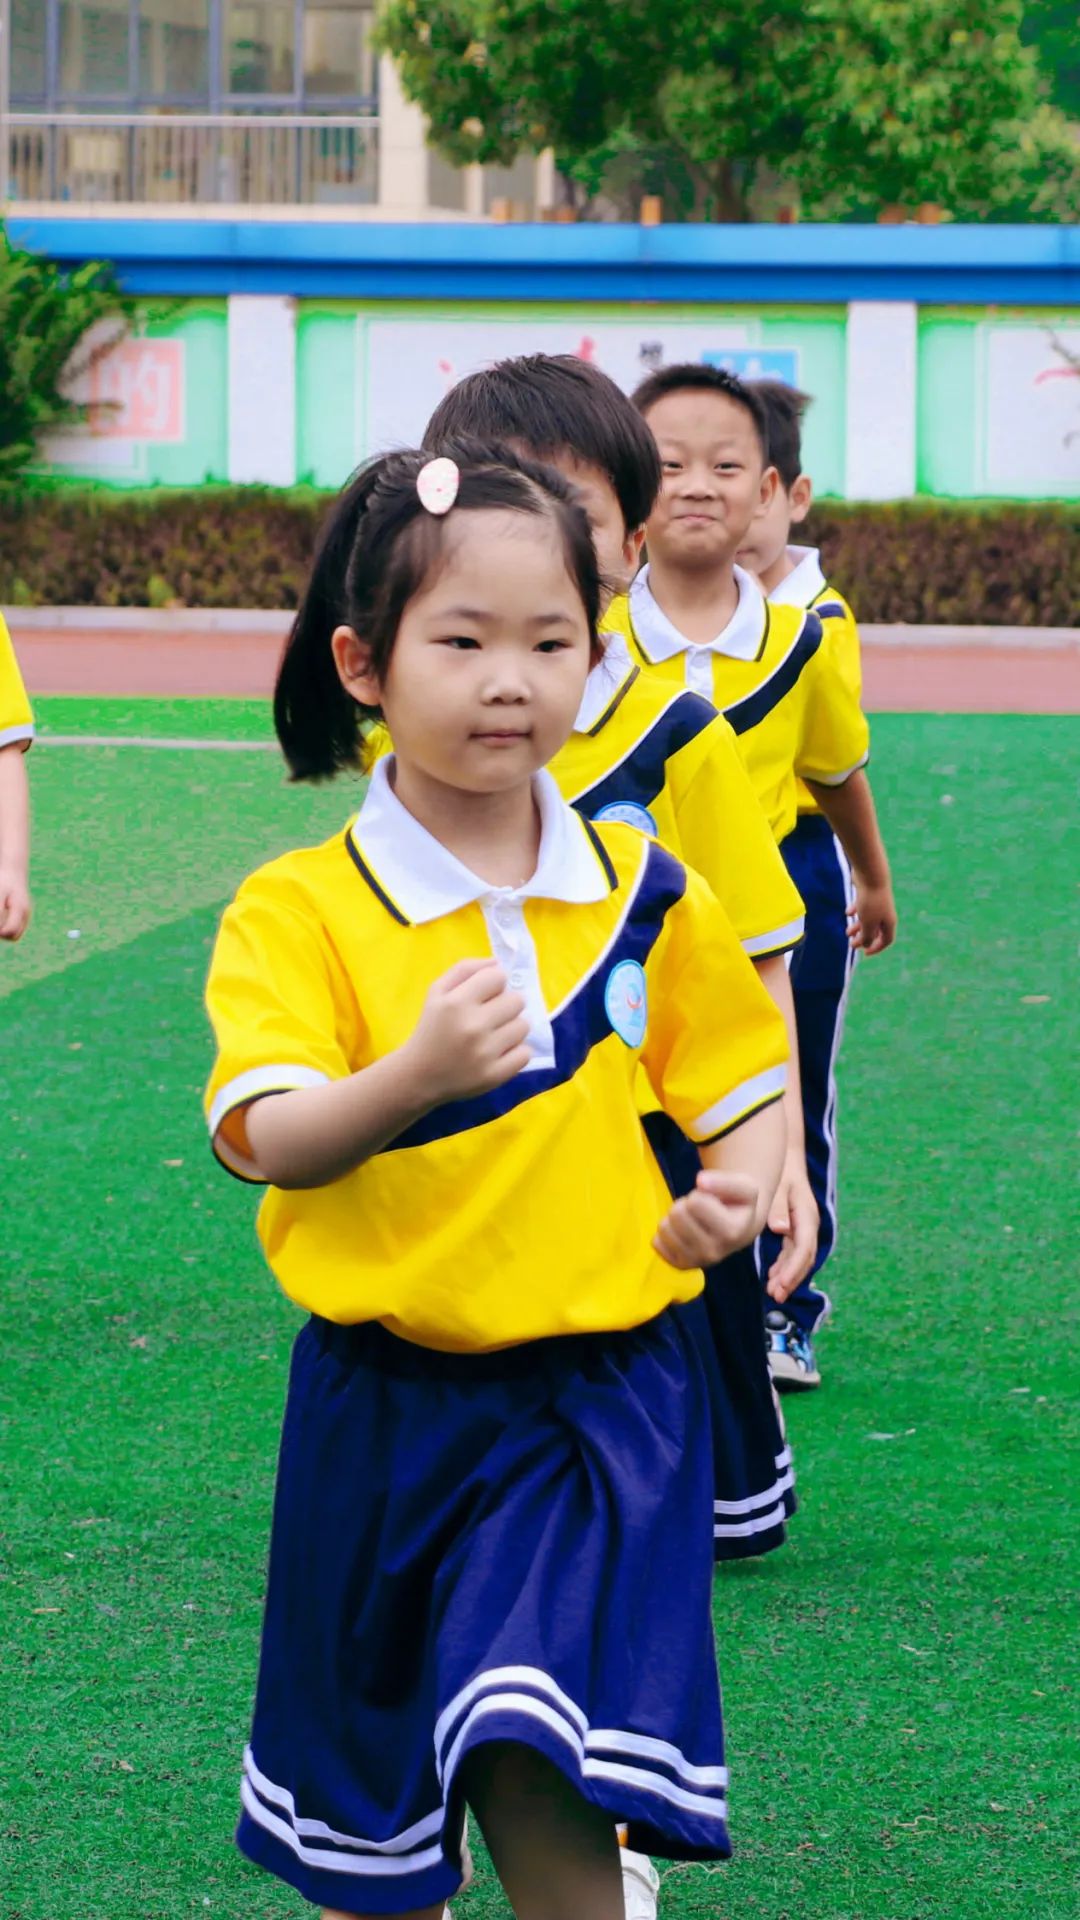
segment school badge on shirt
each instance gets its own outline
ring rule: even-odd
[[[632,826],[654,838],[659,837],[657,824],[652,814],[646,807],[630,802],[619,802],[604,806],[593,817],[595,821],[615,821]]]
[[[646,978],[642,968],[637,962],[626,960],[616,965],[608,976],[605,991],[605,1009],[612,1028],[630,1049],[637,1049],[643,1044],[647,1022],[647,995]]]

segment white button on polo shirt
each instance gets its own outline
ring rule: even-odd
[[[529,1023],[527,1042],[531,1051],[529,1069],[549,1068],[555,1065],[553,1028],[542,995],[536,949],[524,917],[522,890],[499,890],[485,896],[480,902],[491,941],[493,953],[506,972],[509,986],[522,994]]]

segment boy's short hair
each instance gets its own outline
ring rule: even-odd
[[[751,383],[751,390],[761,398],[766,414],[770,462],[777,468],[784,490],[789,492],[802,471],[801,426],[806,409],[812,402],[812,396],[780,380],[762,379]]]
[[[703,391],[719,394],[745,409],[752,421],[760,444],[764,463],[769,464],[770,450],[766,412],[763,403],[753,388],[726,369],[702,362],[678,364],[661,368],[643,381],[632,395],[633,404],[643,416],[659,401],[672,393],[684,391]]]
[[[463,378],[450,390],[433,413],[424,434],[425,446],[440,445],[445,439],[465,436],[489,442],[517,443],[542,460],[566,455],[607,475],[616,495],[628,534],[645,525],[660,493],[662,472],[655,440],[622,390],[597,367],[573,356],[538,353],[506,360]]]

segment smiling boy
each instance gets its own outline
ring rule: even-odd
[[[693,688],[713,701],[737,733],[747,770],[781,849],[796,825],[800,780],[833,826],[857,871],[870,857],[871,834],[859,775],[869,756],[869,731],[857,697],[833,660],[827,607],[767,603],[756,580],[735,562],[757,517],[770,513],[781,482],[770,455],[766,407],[754,389],[722,369],[698,363],[663,368],[639,386],[633,401],[655,437],[662,464],[663,488],[645,529],[649,561],[607,615],[607,626],[618,626],[641,665],[658,677]],[[811,1350],[797,1384],[816,1385],[819,1379]],[[801,1121],[796,1121],[793,1151],[806,1163]],[[856,938],[874,940],[876,929],[862,925]]]

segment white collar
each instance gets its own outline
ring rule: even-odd
[[[749,574],[736,564],[733,571],[740,595],[735,612],[725,629],[711,642],[696,645],[685,638],[658,605],[648,584],[649,568],[647,564],[637,575],[629,589],[629,605],[635,633],[645,652],[655,662],[683,653],[715,652],[746,661],[757,659],[765,628],[765,604],[759,588]]]
[[[632,659],[624,636],[616,630],[601,633],[604,650],[603,657],[589,674],[574,728],[575,733],[587,734],[593,731],[614,706],[639,670]]]
[[[819,549],[791,544],[787,549],[788,556],[795,562],[795,566],[767,597],[772,604],[808,609],[827,585],[821,566]]]
[[[563,799],[552,776],[544,770],[534,776],[533,786],[541,814],[541,842],[535,874],[519,888],[498,888],[470,871],[407,810],[394,793],[389,777],[392,755],[377,761],[364,802],[348,833],[364,874],[395,915],[409,923],[424,924],[476,902],[500,897],[518,900],[540,896],[578,905],[598,901],[610,894],[613,883],[584,821]]]

